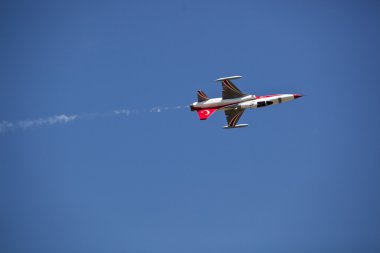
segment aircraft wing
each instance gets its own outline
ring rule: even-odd
[[[226,110],[224,111],[226,116],[228,126],[226,127],[229,128],[235,128],[236,125],[243,113],[244,113],[245,109],[233,109],[229,110]]]
[[[242,77],[240,76],[231,76],[233,77],[230,77],[220,78],[216,80],[222,82],[222,98],[225,99],[230,99],[243,97],[247,95],[247,94],[242,93],[232,82],[231,79],[236,79]]]

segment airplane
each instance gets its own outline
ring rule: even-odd
[[[197,92],[198,101],[190,105],[190,111],[197,111],[200,120],[207,120],[216,110],[223,110],[225,113],[227,124],[223,129],[228,129],[239,128],[248,126],[248,124],[237,124],[240,118],[246,109],[250,108],[254,109],[290,101],[301,97],[304,95],[296,94],[280,94],[260,96],[247,94],[242,92],[233,84],[231,80],[241,78],[241,76],[233,76],[216,79],[222,84],[222,98],[209,98],[203,91],[199,90]]]

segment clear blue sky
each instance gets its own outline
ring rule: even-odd
[[[125,117],[99,117],[75,120],[66,124],[44,125],[0,133],[0,251],[9,253],[92,252],[186,253],[263,252],[380,252],[380,216],[379,99],[380,87],[380,4],[375,1],[0,1],[0,121],[15,122],[63,114],[70,115],[111,112],[116,109],[148,109],[154,106],[188,105],[195,100],[195,91],[202,88],[210,96],[221,96],[221,87],[214,80],[222,76],[243,75],[235,84],[244,92],[258,94],[299,93],[308,95],[290,103],[246,112],[239,122],[251,124],[248,128],[226,131],[220,127],[226,124],[224,115],[219,111],[207,121],[199,121],[197,115],[186,109],[155,113],[141,112]]]

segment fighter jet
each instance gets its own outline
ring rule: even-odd
[[[190,110],[198,113],[200,120],[207,120],[216,110],[223,110],[226,116],[227,124],[224,128],[226,129],[239,128],[248,126],[248,124],[237,124],[245,109],[251,108],[253,109],[286,102],[302,97],[304,95],[296,94],[280,94],[260,96],[247,94],[242,92],[233,84],[231,80],[241,78],[241,76],[233,76],[216,79],[222,84],[222,98],[210,98],[201,90],[197,91],[197,95],[198,101],[190,105]]]

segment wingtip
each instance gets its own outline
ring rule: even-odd
[[[224,129],[228,129],[239,128],[246,127],[249,125],[247,124],[237,124],[239,125],[232,126],[228,126],[228,125],[223,127]]]
[[[216,79],[216,81],[219,81],[228,80],[241,78],[242,76],[237,75],[237,76],[224,77]]]

